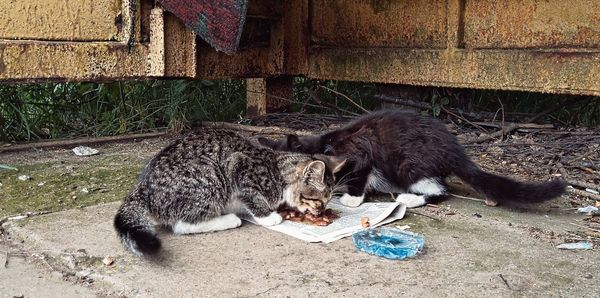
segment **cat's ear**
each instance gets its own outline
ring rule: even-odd
[[[272,149],[276,149],[278,147],[279,143],[279,141],[270,139],[268,138],[260,137],[257,139],[260,144],[266,147],[268,147]]]
[[[315,179],[319,181],[317,182],[321,182],[324,181],[326,166],[324,162],[320,160],[316,160],[309,163],[305,168],[303,172],[303,178],[306,180],[311,179]]]
[[[341,157],[325,155],[321,154],[315,154],[314,157],[315,158],[324,162],[327,168],[334,174],[338,172],[343,168],[346,163],[347,159]]]
[[[302,143],[299,138],[295,135],[291,135],[287,135],[287,148],[293,151],[302,151],[303,147]]]

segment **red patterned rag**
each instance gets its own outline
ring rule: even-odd
[[[198,35],[217,50],[230,54],[234,53],[238,47],[246,16],[248,0],[160,0],[165,10],[169,11],[179,18]]]

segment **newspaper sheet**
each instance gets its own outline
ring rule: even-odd
[[[406,210],[406,206],[398,202],[382,202],[364,203],[358,207],[347,207],[343,205],[337,200],[333,200],[328,204],[328,208],[332,208],[339,217],[327,226],[318,226],[304,223],[285,220],[280,224],[268,228],[297,238],[309,242],[321,242],[328,243],[349,236],[359,230],[364,229],[360,223],[360,218],[364,216],[369,218],[370,227],[377,227],[403,218]],[[250,222],[255,223],[251,218],[243,218]]]

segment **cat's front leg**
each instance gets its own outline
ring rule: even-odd
[[[269,201],[266,197],[256,190],[250,189],[240,191],[234,195],[234,199],[238,200],[244,205],[246,210],[253,217],[254,221],[260,225],[265,226],[271,226],[276,225],[282,222],[283,218],[274,209],[272,205],[268,203]]]
[[[348,177],[346,186],[348,191],[342,195],[339,199],[341,204],[350,207],[357,207],[361,205],[365,199],[365,195],[368,176],[370,170],[365,169],[360,171],[354,171],[348,174],[339,181],[343,182],[344,178]]]
[[[363,202],[366,194],[362,194],[357,196],[351,195],[348,193],[344,193],[339,199],[341,204],[342,204],[349,207],[356,207],[360,206]]]
[[[259,225],[264,226],[273,226],[279,224],[283,221],[283,219],[281,215],[275,211],[272,211],[268,216],[262,217],[253,216],[253,218]]]
[[[423,178],[410,185],[408,189],[408,193],[404,193],[400,194],[396,197],[396,201],[405,204],[409,208],[416,208],[439,200],[445,196],[447,187],[441,178],[433,177],[435,178]]]

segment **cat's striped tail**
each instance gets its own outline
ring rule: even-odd
[[[124,246],[129,250],[138,256],[155,254],[159,252],[161,248],[161,243],[156,234],[153,223],[146,206],[143,202],[132,197],[128,197],[123,203],[116,214],[114,221],[114,226]]]

